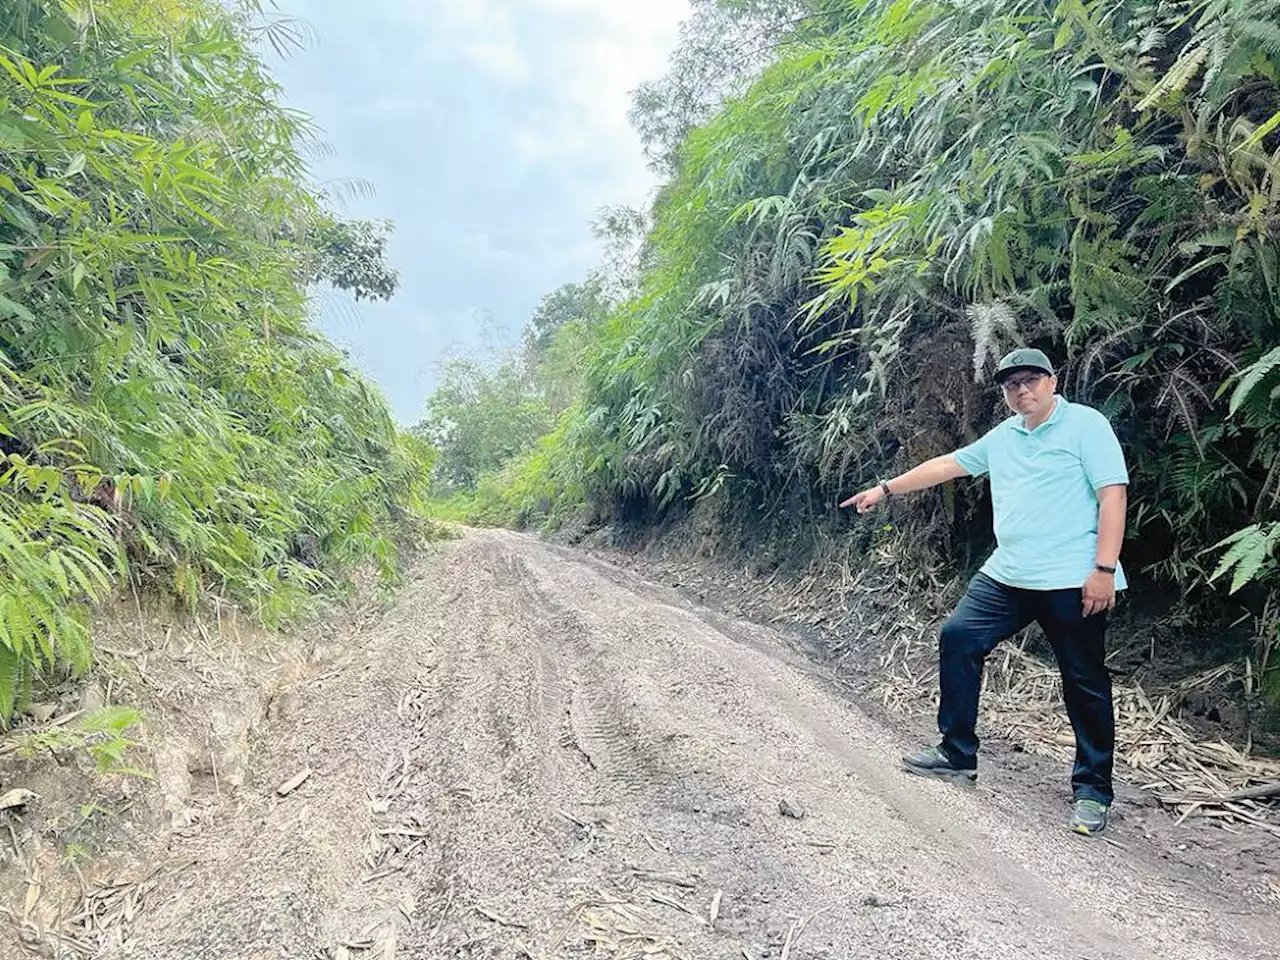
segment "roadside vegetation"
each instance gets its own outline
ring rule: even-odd
[[[864,550],[893,537],[918,565],[975,563],[990,545],[985,486],[962,482],[898,508],[890,528],[838,516],[839,496],[976,437],[1005,414],[988,376],[998,355],[1018,344],[1037,346],[1062,359],[1062,392],[1105,411],[1121,436],[1133,473],[1127,565],[1138,573],[1135,599],[1148,598],[1183,637],[1249,634],[1239,693],[1280,703],[1280,6],[1272,0],[933,0],[700,0],[667,76],[638,92],[633,117],[665,182],[649,210],[610,220],[620,250],[639,231],[633,259],[607,264],[587,282],[549,295],[520,348],[493,366],[458,370],[431,402],[423,430],[440,449],[436,487],[476,522],[546,527],[574,522],[659,524],[698,508],[729,530],[783,531],[795,546],[828,533]]]
[[[86,668],[92,658],[91,615],[95,604],[120,591],[168,596],[192,609],[215,598],[272,627],[294,622],[366,565],[392,583],[400,549],[418,535],[432,452],[417,436],[397,429],[382,398],[311,325],[315,285],[332,285],[360,297],[390,298],[398,282],[383,258],[388,226],[341,219],[334,200],[309,181],[305,157],[317,146],[308,119],[283,107],[260,53],[300,42],[298,27],[267,16],[253,0],[6,0],[0,10],[0,719],[4,724],[36,683]]]

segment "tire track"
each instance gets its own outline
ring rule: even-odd
[[[503,561],[521,600],[516,605],[532,637],[554,639],[554,650],[545,639],[536,640],[541,654],[558,665],[550,671],[558,681],[544,692],[557,713],[567,718],[561,743],[577,751],[606,783],[609,799],[616,800],[658,792],[675,776],[669,750],[664,751],[660,744],[674,739],[654,737],[633,704],[625,687],[623,668],[609,661],[604,649],[594,643],[588,626],[573,608],[543,590],[525,558],[514,553]]]
[[[636,587],[524,537],[486,531],[444,548],[371,633],[361,634],[332,678],[302,690],[288,728],[269,731],[259,780],[226,834],[206,841],[208,861],[137,925],[145,941],[110,958],[278,960],[284,957],[485,960],[719,960],[730,957],[832,960],[871,956],[895,960],[1273,960],[1280,929],[1275,917],[1243,918],[1108,846],[1078,842],[1054,823],[1014,821],[998,796],[905,779],[895,768],[900,738],[858,712],[766,629],[730,624],[663,601],[650,584]],[[314,776],[286,799],[271,789],[308,757]]]

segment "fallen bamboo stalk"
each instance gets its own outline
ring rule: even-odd
[[[520,922],[509,920],[480,906],[477,905],[472,908],[483,917],[500,926],[518,929],[528,929],[528,925]]]
[[[1280,796],[1280,781],[1276,781],[1249,788],[1238,790],[1216,799],[1216,802],[1233,802],[1264,799]]]

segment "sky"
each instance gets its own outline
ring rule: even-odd
[[[311,114],[327,147],[313,159],[313,174],[341,200],[339,214],[349,217],[386,218],[396,222],[389,258],[401,277],[401,288],[391,303],[354,303],[332,291],[322,294],[320,325],[382,389],[401,423],[418,421],[442,358],[451,353],[482,351],[497,342],[514,342],[542,295],[567,282],[581,280],[600,258],[589,224],[605,204],[645,205],[657,184],[627,119],[631,90],[662,73],[688,9],[687,0],[277,0],[282,14],[305,22],[313,36],[307,48],[273,64],[287,104]],[[370,194],[355,187],[361,181],[373,186]]]

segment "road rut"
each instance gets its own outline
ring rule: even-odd
[[[1065,817],[1032,816],[984,783],[968,788],[908,777],[897,761],[909,741],[860,710],[830,676],[765,628],[715,615],[622,571],[524,536],[485,531],[440,549],[374,628],[348,641],[343,658],[300,686],[257,750],[253,782],[202,836],[174,843],[173,856],[187,861],[110,956],[194,958],[375,957],[968,958],[1126,958],[1274,958],[1280,923],[1262,907],[1228,903],[1131,852],[1122,819],[1111,845],[1065,832]],[[314,774],[286,798],[273,788],[307,765]]]

